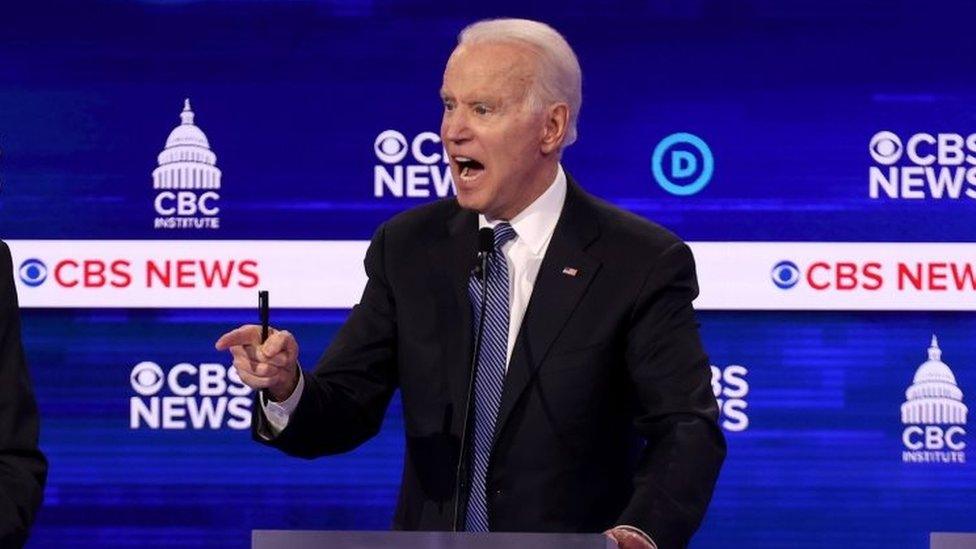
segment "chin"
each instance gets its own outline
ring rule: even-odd
[[[459,189],[457,195],[458,204],[463,208],[483,213],[489,202],[483,195],[485,193],[477,192],[483,189],[472,189],[466,191]]]
[[[480,211],[479,206],[479,202],[467,193],[458,193],[456,197],[459,205],[463,208],[469,210]]]

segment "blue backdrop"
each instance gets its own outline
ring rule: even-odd
[[[441,105],[437,94],[444,64],[463,26],[483,17],[518,16],[543,20],[560,30],[577,51],[585,78],[579,141],[565,152],[564,165],[588,190],[695,241],[818,242],[943,242],[972,243],[976,234],[976,158],[955,163],[948,148],[922,142],[918,154],[944,152],[931,166],[952,180],[942,192],[937,178],[914,185],[871,183],[874,172],[929,166],[906,156],[911,135],[976,134],[976,9],[971,2],[679,1],[438,3],[423,0],[303,2],[238,1],[57,2],[4,7],[0,24],[0,236],[6,240],[114,240],[364,240],[392,214],[438,197],[436,163],[429,165],[409,150],[396,162],[382,159],[380,133],[393,129],[409,145],[424,132],[438,132]],[[386,529],[391,520],[402,460],[402,414],[395,399],[380,435],[349,455],[306,462],[254,445],[228,412],[194,425],[186,406],[232,406],[227,356],[212,350],[215,338],[232,326],[255,320],[253,310],[30,308],[23,310],[24,340],[42,415],[42,447],[52,463],[45,501],[29,547],[167,546],[247,547],[250,529]],[[976,391],[976,317],[972,312],[706,311],[698,313],[723,409],[730,454],[695,547],[922,547],[931,531],[976,531],[976,468],[970,463],[911,463],[899,410],[918,367],[926,360],[933,333],[966,403]],[[168,132],[178,124],[187,97],[223,172],[218,230],[156,229],[152,175]],[[716,167],[705,188],[689,197],[670,194],[652,172],[653,150],[676,131],[695,134],[709,150],[687,149],[699,168],[710,154]],[[347,310],[275,310],[274,323],[296,333],[305,365],[312,364],[346,317]],[[160,380],[131,377],[144,361],[166,374],[187,363],[178,386],[138,392]],[[415,197],[384,183],[411,166],[423,166]],[[175,404],[168,429],[162,411],[149,413],[169,395]],[[439,152],[436,142],[419,143],[424,156]],[[876,137],[883,130],[898,136],[893,146]],[[974,443],[966,433],[942,442]],[[204,370],[215,374],[208,397]],[[189,396],[176,393],[191,383],[198,388]]]

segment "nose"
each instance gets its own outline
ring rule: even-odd
[[[468,119],[461,109],[457,108],[450,111],[445,111],[442,120],[441,135],[443,142],[450,142],[454,144],[459,144],[471,139],[472,135]]]

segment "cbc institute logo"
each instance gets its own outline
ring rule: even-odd
[[[152,171],[153,188],[156,193],[153,203],[156,215],[153,226],[158,230],[189,229],[219,229],[219,205],[222,171],[216,167],[216,155],[210,148],[209,142],[203,131],[194,124],[194,113],[187,98],[180,116],[182,123],[172,130],[166,141],[164,149],[158,156],[158,167]]]
[[[965,463],[967,407],[963,402],[963,394],[951,369],[942,359],[942,353],[937,338],[933,334],[928,352],[928,360],[918,367],[911,384],[905,392],[906,400],[901,406],[901,420],[903,425],[902,442],[905,448],[902,452],[902,462],[907,463]]]

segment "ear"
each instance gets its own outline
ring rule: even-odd
[[[566,103],[557,103],[548,107],[545,114],[545,123],[540,147],[543,154],[550,154],[558,151],[561,147],[565,139],[568,126],[569,108]]]

